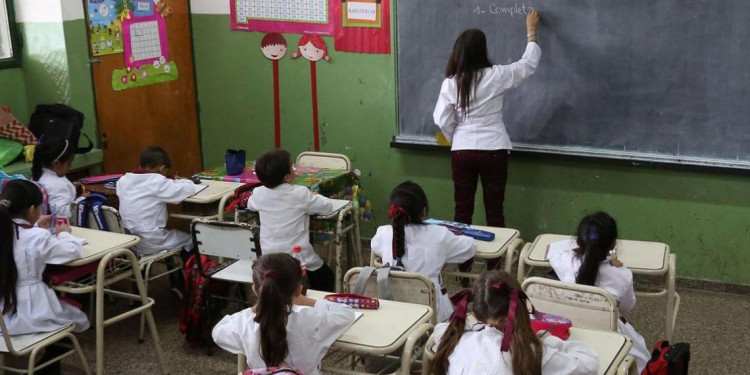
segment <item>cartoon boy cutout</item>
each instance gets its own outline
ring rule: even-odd
[[[272,61],[273,73],[274,107],[274,119],[275,147],[280,149],[281,145],[280,105],[279,70],[279,60],[283,58],[287,51],[287,43],[285,38],[279,33],[268,33],[263,38],[261,42],[261,51],[266,58]]]
[[[285,55],[287,51],[287,43],[285,39],[281,34],[277,33],[267,33],[263,38],[261,42],[261,49],[265,57],[271,60],[278,60],[282,59]]]

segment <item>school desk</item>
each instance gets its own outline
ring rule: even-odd
[[[145,314],[151,335],[153,339],[160,368],[163,374],[168,373],[164,359],[159,337],[151,310],[155,300],[148,297],[136,256],[129,248],[138,244],[141,240],[137,236],[108,232],[85,228],[72,227],[72,235],[85,239],[88,243],[83,248],[81,258],[66,264],[68,266],[80,266],[98,262],[96,275],[86,279],[67,282],[53,287],[60,292],[74,294],[87,294],[95,292],[96,315],[94,325],[96,332],[96,375],[102,375],[104,368],[104,327],[134,316]],[[141,303],[127,311],[106,319],[104,317],[105,293],[117,297],[139,302]],[[138,290],[138,295],[104,288],[125,279],[134,279]]]
[[[599,368],[598,375],[622,375],[635,374],[635,364],[633,358],[628,354],[632,346],[632,341],[626,336],[617,332],[596,330],[573,327],[570,330],[570,336],[568,340],[583,342],[596,352],[600,364]],[[432,338],[426,345],[423,361],[423,375],[426,375],[425,369],[428,368],[430,362],[434,357],[437,347]]]
[[[210,180],[201,180],[201,184],[208,187],[183,201],[181,210],[170,213],[170,217],[191,220],[197,218],[215,219],[222,222],[224,215],[224,209],[227,203],[234,195],[234,190],[243,185],[242,183]]]
[[[655,291],[636,291],[636,296],[651,297],[659,297],[666,296],[666,339],[670,340],[672,336],[680,303],[680,296],[675,290],[676,258],[675,254],[670,254],[670,249],[668,245],[663,243],[627,240],[618,240],[616,246],[619,258],[634,274],[660,277],[664,279],[662,289]],[[526,266],[550,268],[547,253],[550,244],[559,241],[571,239],[570,235],[541,234],[532,243],[526,244],[522,250],[518,265],[518,279],[520,283],[529,274],[525,270]]]
[[[401,360],[401,366],[397,374],[409,375],[410,367],[413,359],[417,358],[422,354],[414,351],[417,341],[432,332],[433,325],[429,323],[433,313],[430,306],[384,300],[380,300],[380,308],[376,310],[369,310],[355,309],[355,311],[363,313],[341,337],[335,341],[329,354],[336,350],[344,352],[349,352],[359,355],[366,355],[381,356],[391,354],[403,346],[404,347]],[[327,373],[350,374],[368,374],[364,372],[329,366],[323,366],[323,371]],[[310,290],[306,294],[313,299],[323,299],[328,293]],[[242,355],[237,362],[244,367],[246,361]]]

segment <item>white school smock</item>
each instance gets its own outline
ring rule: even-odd
[[[301,370],[306,375],[320,375],[320,364],[329,347],[344,333],[355,320],[355,315],[352,309],[348,306],[323,300],[317,300],[314,307],[300,306],[294,305],[287,319],[286,327],[289,352],[283,363]],[[247,365],[251,368],[258,368],[267,367],[260,354],[260,325],[253,321],[255,314],[252,308],[248,308],[237,313],[225,316],[214,328],[212,332],[213,339],[218,346],[227,351],[234,354],[244,354],[247,359]]]
[[[472,258],[477,253],[477,247],[474,239],[466,236],[457,236],[443,226],[433,225],[406,225],[405,230],[405,254],[401,261],[406,271],[419,273],[430,279],[435,286],[437,302],[437,321],[441,322],[449,319],[453,311],[449,295],[441,293],[440,274],[443,267],[446,263],[462,263]],[[392,252],[392,246],[393,230],[391,225],[380,226],[371,241],[371,248],[374,253],[382,258],[384,264],[396,265]]]
[[[173,180],[157,173],[127,173],[118,180],[116,187],[119,200],[119,211],[125,228],[142,239],[135,250],[142,256],[182,247],[188,250],[192,249],[192,240],[189,234],[178,230],[166,228],[168,217],[166,204],[177,204],[202,190],[205,186],[196,184],[189,180]]]
[[[76,201],[76,189],[72,182],[65,177],[60,177],[53,171],[43,167],[42,175],[37,182],[43,186],[47,193],[50,206],[55,206],[57,210],[57,215],[60,215],[70,217],[70,204]]]
[[[476,90],[471,96],[468,114],[464,117],[460,105],[460,100],[457,95],[457,87],[455,79],[451,77],[445,79],[442,84],[440,94],[433,113],[434,122],[441,130],[448,141],[452,142],[451,151],[464,150],[486,150],[513,149],[503,121],[503,107],[504,93],[510,89],[516,87],[536,70],[541,56],[541,48],[534,42],[529,42],[521,60],[508,65],[496,65],[483,69],[481,78],[476,84]]]
[[[16,313],[6,314],[4,318],[7,329],[11,335],[29,334],[55,331],[73,322],[75,332],[83,332],[89,328],[89,322],[84,312],[66,302],[59,300],[56,294],[42,281],[42,276],[47,264],[63,264],[80,258],[83,241],[67,232],[61,232],[56,235],[51,234],[49,230],[37,227],[23,228],[29,226],[29,222],[19,219],[14,219],[18,236],[14,240],[14,258],[18,274],[16,287],[17,309]]]
[[[301,246],[303,259],[308,270],[315,271],[322,267],[324,262],[320,256],[316,254],[309,238],[309,214],[325,214],[332,211],[333,207],[330,199],[313,193],[306,187],[284,183],[272,189],[262,186],[255,188],[248,202],[248,209],[258,212],[260,217],[260,241],[262,254],[281,253],[292,254],[292,248],[297,245]]]
[[[471,325],[467,323],[466,330],[462,335],[452,354],[448,357],[449,364],[446,375],[513,375],[511,352],[501,352],[501,346],[504,334],[492,326],[479,323]],[[571,340],[565,341],[551,335],[542,339],[543,348],[542,359],[542,375],[597,375],[599,368],[599,362],[596,354],[593,350],[583,343]],[[449,324],[440,322],[435,328],[434,336],[436,343],[439,343]]]
[[[635,308],[636,299],[633,284],[633,272],[625,266],[617,268],[610,263],[612,258],[608,258],[600,264],[598,276],[595,284],[612,294],[616,299],[620,313],[625,316]],[[576,277],[583,261],[574,251],[578,246],[574,238],[556,242],[549,245],[548,258],[553,269],[561,281],[569,283],[576,283]],[[651,356],[644,339],[634,328],[631,324],[618,319],[618,331],[630,337],[633,342],[630,354],[634,356],[640,374]]]

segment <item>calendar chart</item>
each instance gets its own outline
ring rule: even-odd
[[[246,31],[281,32],[308,33],[331,35],[333,30],[331,0],[233,0],[231,5],[232,21],[232,29]]]
[[[130,25],[132,56],[137,61],[152,59],[157,59],[164,54],[162,52],[158,25],[156,21],[150,21],[148,22],[141,22]]]

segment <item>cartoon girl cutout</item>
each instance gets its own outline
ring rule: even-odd
[[[322,37],[318,35],[304,34],[300,39],[298,43],[298,48],[292,56],[295,59],[301,56],[310,61],[311,87],[313,118],[313,141],[314,151],[320,150],[317,90],[317,83],[316,62],[322,59],[331,63],[332,59],[327,53],[327,47]]]

